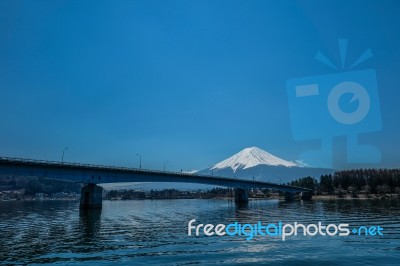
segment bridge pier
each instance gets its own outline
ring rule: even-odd
[[[301,195],[301,199],[304,200],[311,200],[312,198],[312,193],[310,192],[301,192],[300,195]]]
[[[81,190],[80,208],[83,209],[98,209],[102,208],[102,196],[103,188],[94,184],[90,183],[84,185]]]
[[[247,204],[248,202],[248,190],[245,189],[235,188],[234,193],[235,203],[238,204]]]
[[[295,200],[295,194],[290,192],[285,192],[285,201],[291,201]]]

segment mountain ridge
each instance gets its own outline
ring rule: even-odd
[[[244,149],[211,167],[195,172],[201,174],[229,177],[278,183],[287,183],[299,178],[309,176],[319,179],[321,175],[331,174],[334,173],[334,169],[314,167],[285,160],[256,147],[250,147]]]
[[[294,162],[284,160],[261,149],[257,147],[250,147],[244,149],[230,157],[214,165],[211,169],[219,169],[232,168],[235,173],[237,169],[245,169],[257,166],[258,165],[283,166],[290,167],[302,167]]]

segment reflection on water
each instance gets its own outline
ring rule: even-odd
[[[0,202],[0,265],[13,264],[80,264],[106,265],[116,263],[120,265],[143,265],[154,264],[158,265],[217,264],[242,264],[307,265],[312,264],[357,265],[374,264],[397,265],[400,258],[400,202],[396,200],[340,200],[332,201],[288,202],[273,200],[257,200],[243,206],[236,206],[233,201],[219,200],[198,200],[148,200],[126,201],[104,201],[102,210],[79,211],[79,202],[46,201],[20,202],[16,201]],[[187,236],[187,222],[195,218],[197,223],[227,224],[232,222],[249,223],[275,223],[281,221],[287,223],[297,222],[307,224],[320,222],[327,223],[348,223],[352,226],[364,226],[379,225],[384,228],[384,236],[374,236],[362,237],[351,235],[347,237],[307,237],[303,236],[289,237],[284,243],[279,237],[266,237],[258,236],[249,241],[240,236],[230,237]]]
[[[100,235],[101,223],[101,209],[96,209],[86,210],[80,209],[79,212],[80,221],[79,222],[79,228],[80,228],[82,232],[82,236],[86,239],[95,239]]]

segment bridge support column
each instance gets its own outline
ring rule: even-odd
[[[102,208],[102,196],[103,188],[94,184],[89,183],[82,187],[81,191],[80,208],[83,209],[98,209]]]
[[[290,192],[285,192],[285,201],[291,201],[295,200],[295,194]]]
[[[312,193],[310,192],[301,192],[301,199],[304,200],[311,200],[312,198]]]
[[[248,202],[248,190],[245,189],[235,188],[234,192],[235,202],[237,204],[247,204]]]

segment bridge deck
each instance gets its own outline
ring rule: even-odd
[[[309,192],[309,189],[259,181],[255,181],[226,177],[220,177],[212,175],[204,175],[179,172],[162,171],[112,166],[99,165],[52,161],[39,160],[5,157],[0,157],[0,175],[29,176],[62,180],[86,183],[95,183],[99,184],[104,183],[135,182],[170,182],[191,183],[204,184],[227,187],[241,188],[245,189],[254,188],[264,188],[287,192]]]

